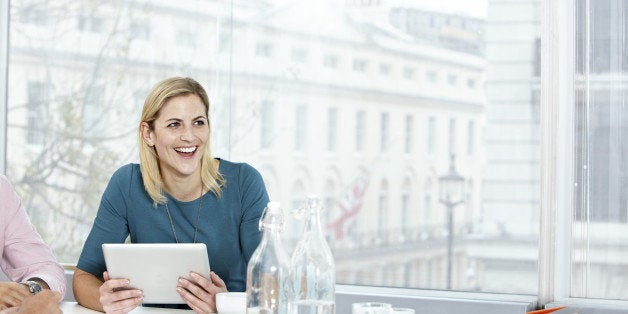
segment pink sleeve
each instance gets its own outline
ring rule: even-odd
[[[14,191],[12,186],[4,176],[0,175],[0,244],[0,256],[1,254],[0,266],[10,280],[18,282],[31,278],[37,277],[45,281],[51,289],[59,292],[64,296],[66,289],[66,282],[63,269],[56,259],[49,247],[45,244],[40,236],[31,223],[26,213],[21,207],[21,201]]]

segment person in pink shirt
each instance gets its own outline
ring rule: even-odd
[[[66,282],[63,268],[57,261],[51,250],[44,242],[31,223],[26,213],[21,206],[21,201],[8,179],[0,174],[0,268],[11,281],[0,282],[0,313],[19,313],[19,308],[23,302],[30,303],[27,299],[46,289],[58,292],[53,294],[59,297],[57,302],[61,301],[66,290]],[[41,313],[47,313],[46,309],[41,309]],[[2,310],[16,308],[7,312]]]

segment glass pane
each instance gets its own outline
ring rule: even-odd
[[[628,68],[628,45],[626,38],[628,31],[628,1],[607,0],[591,1],[580,0],[576,2],[576,28],[575,49],[578,73],[576,77],[575,128],[576,139],[575,160],[576,187],[574,197],[575,208],[572,239],[571,274],[571,293],[573,297],[584,297],[614,299],[628,299],[625,293],[628,289],[628,274],[625,270],[624,259],[620,256],[626,252],[626,235],[628,231],[628,90],[624,76]]]
[[[33,222],[61,261],[75,264],[98,207],[101,194],[114,170],[126,163],[138,161],[136,133],[141,108],[148,90],[161,79],[176,75],[193,76],[206,86],[214,105],[213,112],[222,118],[213,124],[218,134],[214,143],[219,149],[228,143],[223,140],[228,133],[228,93],[217,73],[227,72],[229,55],[218,51],[219,38],[223,31],[221,24],[225,16],[229,16],[230,3],[187,1],[125,1],[119,2],[48,0],[11,1],[10,14],[10,51],[9,70],[7,175],[14,183]],[[181,31],[194,35],[180,40]],[[184,39],[185,44],[174,44]]]
[[[299,193],[326,195],[326,231],[336,258],[338,283],[348,284],[535,294],[537,289],[537,273],[539,185],[539,136],[540,2],[494,1],[342,1],[272,1],[247,22],[233,23],[234,78],[234,112],[247,112],[249,105],[268,101],[275,104],[274,121],[279,132],[273,139],[273,151],[260,154],[253,149],[258,141],[246,124],[232,124],[233,134],[249,134],[230,146],[231,157],[260,165],[274,199],[294,202],[295,182],[299,182]],[[447,202],[439,202],[440,178],[450,168],[450,153],[455,155],[454,167],[464,178],[460,195],[451,205],[452,217],[449,221]],[[301,222],[293,219],[284,237],[291,245],[298,239]],[[338,129],[329,122],[331,109],[341,125]],[[330,133],[338,144],[335,150],[330,149]],[[260,45],[273,52],[259,54]],[[296,62],[295,51],[301,56]]]
[[[11,1],[11,34],[9,80],[8,173],[40,231],[62,261],[75,262],[98,206],[100,195],[113,171],[127,162],[138,162],[135,133],[143,98],[154,83],[168,76],[181,75],[196,77],[210,91],[214,151],[218,157],[250,163],[262,172],[272,199],[283,201],[288,213],[312,192],[324,197],[327,209],[323,215],[326,232],[336,259],[338,283],[433,289],[536,294],[537,287],[537,255],[539,191],[539,90],[540,2],[494,1],[355,0],[259,1],[202,0],[160,1],[133,0],[118,2],[52,0]],[[440,201],[441,178],[452,166],[464,178],[460,200]],[[291,217],[284,238],[293,246],[301,230],[301,222]]]

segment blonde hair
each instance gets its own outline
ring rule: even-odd
[[[140,160],[140,166],[145,189],[153,201],[154,205],[164,204],[167,200],[164,194],[164,184],[161,176],[157,154],[155,148],[147,144],[144,140],[142,134],[142,123],[146,122],[151,130],[154,130],[154,121],[159,117],[160,111],[164,104],[169,100],[174,97],[191,94],[198,95],[205,107],[206,115],[208,119],[209,136],[201,158],[201,179],[204,190],[210,191],[219,198],[221,195],[221,188],[226,183],[224,177],[220,174],[213,157],[211,153],[211,127],[209,124],[209,100],[206,92],[200,84],[192,78],[174,77],[163,80],[156,84],[147,96],[143,106],[141,117],[138,129],[138,140]]]

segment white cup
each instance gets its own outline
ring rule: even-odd
[[[352,303],[352,314],[392,314],[392,308],[391,304],[386,303],[372,302],[364,302],[360,303]]]
[[[217,310],[219,314],[239,314],[246,313],[246,292],[222,292],[217,294],[216,295],[216,304]]]

